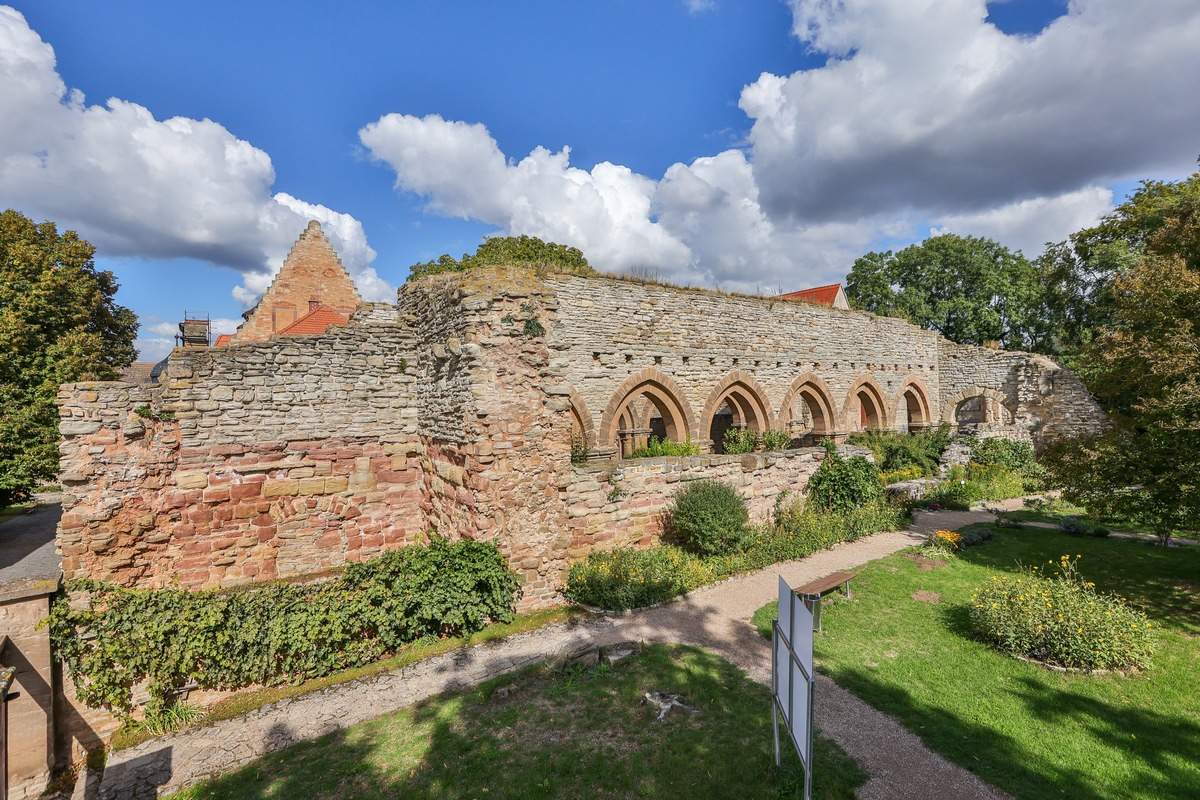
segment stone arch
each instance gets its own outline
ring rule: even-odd
[[[589,449],[595,448],[597,444],[593,420],[584,399],[574,387],[567,387],[572,419],[572,439],[578,434],[582,437],[584,446]]]
[[[955,426],[959,425],[958,416],[958,411],[966,402],[978,399],[983,405],[985,414],[993,411],[999,418],[992,420],[984,419],[979,421],[985,422],[990,421],[999,423],[1012,422],[1013,409],[1009,407],[1006,396],[996,390],[977,386],[972,386],[960,391],[948,399],[943,407],[942,421]]]
[[[602,447],[617,447],[620,454],[625,456],[633,445],[641,446],[649,437],[648,426],[642,427],[657,412],[661,420],[665,436],[674,442],[695,438],[696,427],[695,416],[678,385],[669,376],[654,368],[646,368],[628,377],[613,394],[603,413],[597,444]],[[630,432],[624,437],[619,436],[619,431]],[[645,398],[644,404],[636,402]]]
[[[733,425],[759,431],[765,431],[773,428],[774,418],[766,393],[752,376],[742,370],[734,370],[726,375],[710,392],[702,411],[698,437],[712,438],[714,419],[727,402],[733,412]],[[723,452],[718,441],[712,440],[714,452]]]
[[[842,416],[847,428],[853,430],[886,429],[890,427],[888,413],[887,395],[875,379],[867,374],[855,380],[848,392],[842,408]]]
[[[823,379],[815,373],[807,372],[798,377],[787,390],[777,416],[779,424],[793,434],[793,438],[809,438],[814,445],[818,439],[835,436],[838,425],[831,392]],[[804,402],[808,414],[809,420],[797,419],[793,411],[796,401]],[[801,433],[801,429],[811,419],[811,429]]]
[[[929,393],[923,381],[917,375],[908,375],[904,380],[895,395],[894,412],[895,427],[899,428],[903,422],[909,432],[925,429],[934,423],[930,412]]]

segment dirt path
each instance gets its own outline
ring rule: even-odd
[[[782,575],[791,586],[799,586],[833,572],[850,569],[920,543],[930,530],[953,529],[993,518],[985,511],[920,513],[908,532],[884,533],[822,551],[802,560],[775,565],[755,573],[692,592],[684,599],[618,619],[612,637],[692,644],[710,649],[744,669],[755,681],[770,683],[770,646],[748,622],[756,609],[777,598],[777,575]],[[918,737],[891,718],[875,710],[824,676],[817,674],[815,721],[820,731],[843,747],[871,777],[858,793],[861,800],[999,800],[1009,796],[988,785],[973,774],[929,750]]]
[[[754,611],[777,597],[777,574],[794,587],[835,571],[850,569],[919,543],[930,530],[955,528],[992,518],[989,513],[977,512],[920,513],[909,531],[878,534],[692,592],[683,599],[625,616],[563,623],[424,660],[397,671],[292,698],[207,727],[189,729],[112,754],[98,787],[81,779],[74,796],[110,800],[152,797],[241,766],[262,755],[381,715],[450,689],[474,684],[525,665],[590,646],[634,640],[691,644],[713,650],[745,670],[755,681],[769,683],[770,646],[748,623]],[[889,717],[874,710],[820,674],[816,689],[816,723],[821,732],[839,743],[868,772],[869,782],[858,792],[862,800],[1003,800],[1009,797],[926,748],[918,738]]]

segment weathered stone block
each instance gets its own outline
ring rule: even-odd
[[[262,496],[266,498],[286,496],[293,496],[299,493],[299,481],[291,479],[271,480],[269,479],[263,483]]]

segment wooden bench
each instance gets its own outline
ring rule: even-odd
[[[836,572],[794,589],[796,593],[813,613],[814,631],[822,632],[821,608],[823,595],[843,586],[847,600],[852,598],[850,582],[855,576],[846,572]]]

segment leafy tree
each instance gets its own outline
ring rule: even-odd
[[[60,383],[115,378],[135,357],[133,342],[138,326],[134,313],[113,301],[118,285],[111,271],[97,271],[93,263],[94,247],[71,230],[60,234],[53,222],[36,223],[12,209],[0,213],[0,507],[26,495],[38,482],[54,478],[58,465],[58,416],[55,400]]]
[[[450,272],[457,272],[483,266],[505,266],[512,265],[577,274],[590,274],[594,273],[581,251],[576,248],[551,242],[545,242],[535,237],[523,235],[514,237],[493,236],[486,238],[473,255],[464,254],[461,259],[455,259],[448,254],[441,255],[438,259],[410,266],[410,279]]]
[[[1114,280],[1129,273],[1147,251],[1153,238],[1155,251],[1160,255],[1175,254],[1194,263],[1198,255],[1180,226],[1167,224],[1182,210],[1194,214],[1194,196],[1200,189],[1200,184],[1194,177],[1178,182],[1145,180],[1127,200],[1096,226],[1076,232],[1065,241],[1049,245],[1037,263],[1043,294],[1043,325],[1037,350],[1059,357],[1073,367],[1080,368],[1082,351],[1094,340],[1097,331],[1111,323],[1114,310],[1112,290]],[[1191,212],[1181,200],[1189,195],[1193,197]]]
[[[1110,280],[1107,319],[1081,353],[1081,372],[1090,389],[1110,411],[1112,426],[1100,434],[1063,445],[1050,453],[1050,462],[1070,498],[1080,501],[1095,513],[1131,519],[1155,527],[1164,539],[1180,530],[1200,530],[1200,172],[1178,183],[1148,182],[1099,227],[1117,232],[1137,259],[1131,268]]]
[[[869,253],[856,261],[847,278],[847,296],[855,307],[884,315],[901,317],[959,343],[980,345],[988,341],[998,341],[1008,349],[1025,349],[1033,342],[1039,288],[1036,270],[1026,257],[990,239],[943,234],[897,252]]]

